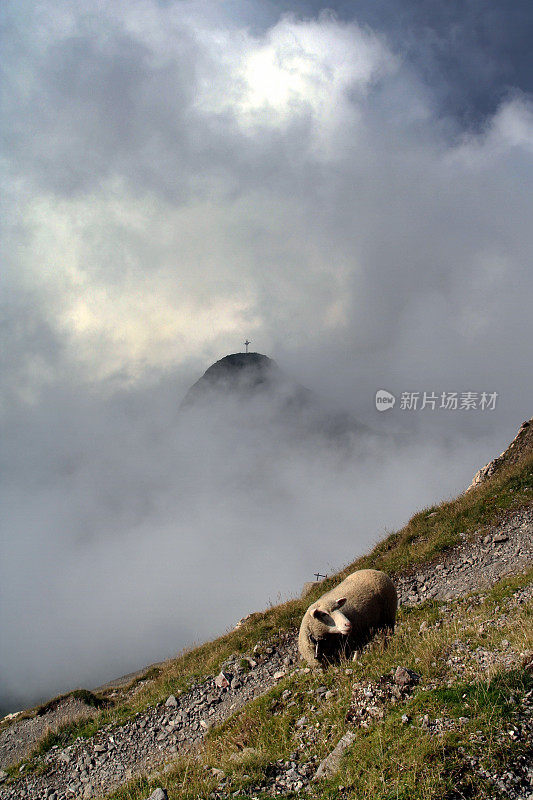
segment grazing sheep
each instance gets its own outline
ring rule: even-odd
[[[341,651],[353,652],[369,641],[375,631],[381,629],[394,630],[397,607],[397,591],[391,579],[383,572],[370,569],[355,571],[344,579],[338,586],[324,594],[321,598],[309,606],[302,620],[299,636],[299,650],[303,659],[313,666],[321,666],[323,662],[337,658]]]

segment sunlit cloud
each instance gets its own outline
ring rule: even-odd
[[[285,128],[301,120],[308,120],[313,129],[314,145],[328,147],[327,137],[343,124],[354,126],[359,116],[358,103],[366,97],[373,83],[394,69],[397,59],[373,33],[361,30],[355,23],[342,24],[331,15],[323,14],[317,19],[301,21],[291,16],[284,17],[261,37],[254,37],[241,30],[230,31],[223,39],[218,32],[210,38],[206,33],[202,38],[207,50],[218,54],[219,65],[215,67],[215,75],[221,68],[224,82],[203,80],[197,103],[204,111],[216,112],[227,111],[236,115],[239,125],[257,133],[264,127]]]

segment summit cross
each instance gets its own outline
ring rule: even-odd
[[[248,347],[250,343],[251,342],[247,339],[244,343],[244,344],[246,348],[246,353],[248,353]]]

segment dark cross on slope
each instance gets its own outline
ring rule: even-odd
[[[317,572],[318,573],[314,573],[314,577],[315,575],[317,582],[319,579],[320,578],[327,578],[327,575],[323,575]]]
[[[248,347],[251,342],[247,339],[244,343],[246,348],[246,353],[248,353]]]

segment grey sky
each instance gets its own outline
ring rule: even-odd
[[[527,4],[469,3],[362,2],[325,9],[317,3],[107,1],[93,11],[81,2],[19,2],[2,4],[3,38],[2,352],[4,516],[3,639],[10,643],[7,696],[26,699],[76,683],[104,679],[107,674],[174,651],[193,638],[213,634],[239,613],[295,587],[326,558],[321,542],[333,507],[341,509],[328,546],[331,568],[347,560],[420,505],[461,489],[472,472],[507,443],[522,420],[531,416],[533,338],[531,300],[533,107],[531,97],[530,11]],[[245,336],[294,377],[374,428],[410,430],[411,449],[376,457],[366,471],[348,464],[339,476],[332,453],[289,455],[278,448],[258,459],[257,441],[244,435],[235,467],[226,474],[225,439],[216,435],[224,420],[213,414],[214,474],[206,481],[191,437],[178,436],[177,407],[188,386],[217,358],[240,349]],[[183,558],[184,575],[202,571],[214,582],[205,552],[218,524],[217,541],[261,543],[248,560],[279,559],[284,566],[245,584],[220,615],[192,630],[193,606],[178,599],[167,566]],[[373,406],[375,390],[497,391],[500,395],[495,412],[378,415]],[[224,504],[248,474],[263,475],[264,493],[240,516]],[[35,665],[50,640],[65,667],[59,676],[53,654]],[[124,645],[110,655],[117,628],[124,632]],[[141,642],[135,633],[138,615],[146,619]],[[282,492],[272,475],[284,475],[290,488]],[[378,487],[383,508],[378,511],[371,486]],[[149,560],[144,549],[150,536],[156,544]],[[320,509],[316,504],[316,484],[324,487]],[[141,612],[131,598],[149,597]],[[230,574],[220,592],[236,585]],[[207,592],[201,619],[213,599]]]

